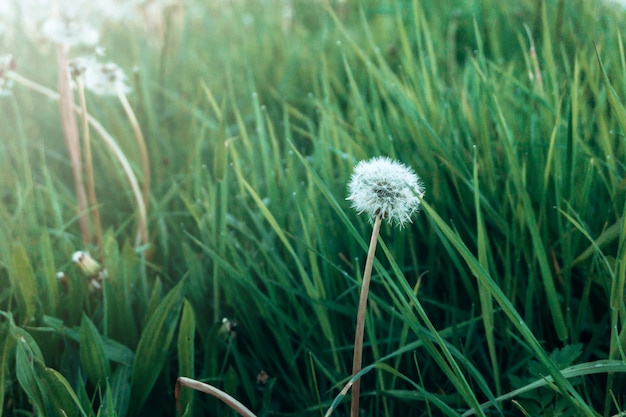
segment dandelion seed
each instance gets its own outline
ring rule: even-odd
[[[347,199],[351,201],[351,206],[360,214],[366,212],[372,221],[379,215],[390,223],[394,223],[402,228],[407,222],[411,222],[411,216],[416,213],[418,209],[425,192],[422,182],[412,169],[398,162],[386,157],[376,157],[366,161],[361,161],[355,167],[348,187],[350,195]]]

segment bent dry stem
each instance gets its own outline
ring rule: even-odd
[[[362,365],[364,330],[367,302],[372,271],[378,237],[382,221],[382,216],[378,215],[375,220],[369,246],[363,277],[357,315],[353,360],[353,376],[360,372]],[[358,417],[359,413],[360,387],[360,378],[355,380],[352,388],[351,405],[351,417]]]

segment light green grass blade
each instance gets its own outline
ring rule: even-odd
[[[31,319],[35,317],[36,307],[36,279],[34,270],[25,247],[20,243],[15,243],[10,249],[8,268],[12,288],[16,291],[18,299],[18,306],[22,311],[26,319]]]
[[[96,386],[101,384],[111,375],[111,369],[106,355],[102,337],[93,323],[87,316],[83,316],[80,328],[80,336],[79,355],[81,364],[85,371],[90,382]]]
[[[424,210],[434,224],[438,228],[464,259],[474,274],[485,286],[502,309],[513,325],[520,333],[537,358],[546,368],[565,397],[584,415],[591,417],[595,417],[595,413],[585,402],[571,384],[561,375],[560,371],[553,362],[515,308],[488,273],[471,253],[460,239],[427,202],[423,201]]]
[[[131,402],[129,412],[131,416],[138,414],[153,387],[169,356],[170,348],[178,323],[179,316],[183,301],[182,295],[185,281],[181,280],[179,284],[170,291],[161,302],[147,323],[139,341],[136,352],[131,374]]]
[[[578,364],[561,370],[563,377],[569,379],[577,377],[603,373],[622,373],[626,372],[626,363],[616,360],[599,360],[597,361]],[[549,387],[553,386],[554,379],[550,376],[546,376],[524,386],[502,395],[495,399],[499,402],[507,401],[527,392],[543,387]],[[470,410],[462,414],[462,417],[471,416],[475,414],[474,410]],[[494,405],[493,403],[485,403],[480,406],[484,410]]]
[[[496,343],[494,335],[494,319],[493,300],[491,294],[484,284],[479,279],[478,286],[483,320],[485,328],[486,338],[495,383],[496,391],[499,395],[501,388],[500,373],[496,348]],[[478,167],[475,153],[474,158],[474,201],[476,213],[477,234],[476,239],[478,250],[478,260],[482,267],[487,271],[489,270],[488,259],[487,255],[489,242],[487,237],[485,224],[482,213],[480,193],[480,184],[478,172]]]
[[[314,282],[306,271],[285,233],[259,196],[238,171],[239,181],[252,197],[256,204],[258,209],[270,225],[293,259],[298,269],[300,277],[308,295],[314,303],[313,307],[322,330],[322,332],[328,341],[335,360],[336,369],[341,369],[336,351],[336,345],[335,338],[327,312],[319,302],[321,289],[316,287]]]
[[[186,299],[183,304],[183,307],[178,336],[177,345],[178,365],[178,376],[182,376],[190,378],[194,378],[195,374],[194,369],[195,359],[195,338],[196,322],[194,313],[191,305]],[[182,407],[186,408],[189,415],[193,415],[193,390],[181,390],[179,400]]]

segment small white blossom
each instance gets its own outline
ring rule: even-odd
[[[92,258],[88,252],[82,251],[76,251],[72,256],[72,260],[78,267],[85,276],[91,277],[99,273],[102,269],[101,264]]]
[[[12,80],[8,78],[8,72],[15,70],[15,60],[11,54],[2,54],[0,57],[0,96],[7,96],[11,94],[11,89],[13,84]]]
[[[350,181],[348,185],[349,195],[347,199],[351,201],[351,206],[360,214],[364,212],[368,214],[372,222],[378,215],[392,223],[393,222],[400,227],[411,221],[411,217],[418,209],[425,192],[422,182],[412,169],[398,162],[386,157],[376,157],[366,161],[360,161],[355,167]]]
[[[97,44],[99,40],[99,33],[97,29],[89,24],[77,19],[65,16],[60,18],[51,18],[46,20],[42,27],[42,33],[50,40],[56,43],[71,46],[81,45],[92,46]]]
[[[92,258],[88,252],[80,251],[76,251],[72,256],[72,260],[78,267],[81,271],[88,279],[88,288],[91,294],[100,291],[102,288],[102,281],[108,277],[108,271],[98,262]]]
[[[113,63],[102,63],[91,57],[82,57],[74,59],[69,62],[69,69],[72,79],[78,77],[82,77],[86,89],[97,95],[117,95],[119,91],[125,94],[130,93],[130,89],[126,84],[126,75],[120,67]]]

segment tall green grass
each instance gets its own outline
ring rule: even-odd
[[[0,412],[4,415],[148,416],[177,414],[174,389],[177,376],[196,378],[232,394],[258,415],[345,415],[349,406],[341,390],[350,380],[353,326],[370,225],[347,207],[346,185],[355,162],[384,154],[411,166],[426,182],[423,212],[401,234],[383,225],[367,313],[361,406],[367,415],[563,415],[614,416],[626,409],[625,385],[624,226],[626,60],[623,45],[625,10],[599,1],[418,1],[311,2],[245,1],[218,5],[190,2],[182,9],[167,9],[160,32],[133,34],[111,23],[103,35],[108,57],[129,70],[135,64],[130,101],[146,140],[152,172],[148,210],[151,245],[133,246],[138,211],[126,179],[108,148],[93,131],[91,141],[99,209],[105,232],[101,251],[81,241],[71,172],[55,102],[18,83],[0,102],[0,371]],[[141,182],[142,163],[131,125],[118,101],[88,96],[89,111],[118,143]],[[15,25],[21,47],[7,37],[1,48],[15,55],[18,74],[53,89],[57,70],[50,51],[31,40]],[[101,292],[92,293],[70,257],[75,250],[89,250],[108,270]],[[184,415],[232,415],[232,411],[213,398],[182,388],[179,398]]]

